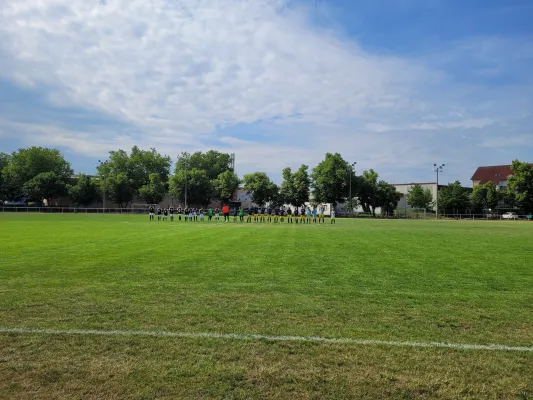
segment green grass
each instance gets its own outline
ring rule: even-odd
[[[533,346],[533,223],[506,221],[454,221],[338,220],[336,225],[212,224],[147,221],[147,216],[57,215],[0,214],[0,326],[59,329],[142,330],[192,332],[245,333],[397,340]],[[312,343],[154,337],[0,334],[0,398],[289,398],[533,398],[533,352],[486,351]]]

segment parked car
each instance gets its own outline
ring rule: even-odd
[[[502,219],[511,219],[515,220],[518,219],[518,215],[514,212],[506,212],[506,213],[502,215]]]

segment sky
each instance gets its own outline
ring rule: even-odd
[[[153,147],[174,159],[183,151],[206,151],[212,149],[236,154],[236,171],[239,175],[264,170],[279,184],[282,169],[306,164],[313,168],[329,152],[339,152],[348,162],[357,162],[356,173],[372,168],[390,183],[435,182],[434,163],[445,164],[440,183],[460,181],[467,186],[477,166],[508,164],[515,159],[533,163],[533,2],[529,0],[364,0],[0,0],[0,151],[7,152],[33,145],[59,148],[77,172],[94,173],[98,160],[106,158],[110,150]]]

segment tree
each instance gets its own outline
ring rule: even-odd
[[[182,153],[178,158],[176,165],[176,171],[186,169],[194,169],[203,170],[210,181],[217,179],[220,174],[226,171],[230,171],[231,157],[229,154],[217,152],[217,151],[211,150],[205,153],[196,152],[191,155],[187,153]]]
[[[243,180],[244,186],[254,203],[260,206],[262,206],[273,200],[279,200],[275,197],[279,195],[279,189],[264,172],[256,172],[254,173],[245,175]]]
[[[355,175],[350,165],[342,157],[339,153],[332,154],[327,152],[325,159],[316,166],[313,170],[311,176],[314,200],[320,203],[331,203],[334,207],[348,197],[349,185],[351,175],[353,184],[356,184]]]
[[[69,163],[64,158],[60,150],[40,147],[32,147],[21,149],[12,153],[8,158],[9,162],[2,170],[2,176],[4,191],[4,195],[11,200],[18,200],[23,198],[25,194],[23,187],[26,183],[35,178],[42,173],[53,172],[58,181],[66,182],[73,173]],[[27,186],[28,190],[32,186],[34,190],[38,181],[34,181]],[[51,175],[47,177],[42,177],[39,179],[51,179]],[[42,185],[45,182],[41,181]]]
[[[57,199],[61,196],[67,194],[66,182],[54,172],[44,172],[37,175],[24,183],[22,190],[26,200],[41,203],[46,199],[50,205],[51,200]]]
[[[285,168],[282,173],[283,177],[283,181],[281,185],[278,189],[280,193],[280,199],[285,203],[295,206],[300,206],[309,201],[311,180],[308,171],[309,167],[306,165],[302,165],[296,172],[292,173],[290,168]]]
[[[164,198],[167,191],[167,185],[162,179],[160,174],[156,173],[149,174],[149,183],[142,186],[139,190],[139,196],[148,204],[159,204]]]
[[[432,193],[428,188],[424,190],[420,184],[414,184],[409,191],[407,197],[407,202],[410,206],[414,208],[428,210],[434,205]]]
[[[281,199],[283,204],[289,204],[299,206],[299,204],[295,204],[294,195],[295,190],[294,189],[293,175],[292,171],[290,167],[287,167],[282,170],[282,176],[283,180],[280,186],[279,191],[279,195]]]
[[[92,203],[100,198],[100,194],[97,183],[94,179],[89,176],[85,174],[79,174],[76,178],[75,184],[67,184],[67,188],[71,198],[74,203],[78,206],[86,206]]]
[[[3,170],[8,166],[10,161],[10,157],[8,154],[0,152],[0,201],[5,199],[5,198],[7,191],[6,183],[5,182]]]
[[[468,191],[464,189],[461,185],[459,181],[457,181],[448,184],[448,186],[442,188],[439,192],[439,209],[451,211],[455,213],[461,213],[465,211],[469,206],[469,196]]]
[[[365,213],[369,213],[371,212],[375,215],[375,210],[378,205],[379,207],[378,192],[378,180],[379,176],[377,172],[371,169],[363,172],[361,176],[357,180],[357,196]]]
[[[393,215],[394,211],[397,207],[398,203],[402,196],[396,189],[394,186],[382,180],[377,183],[376,197],[378,206],[382,208],[381,209],[382,214],[387,215]],[[372,211],[375,212],[375,210]]]
[[[107,198],[118,204],[120,208],[124,208],[133,200],[134,196],[133,182],[125,173],[119,172],[121,173],[115,173],[108,176],[104,179],[103,189],[105,189],[105,194]]]
[[[218,175],[218,177],[213,181],[213,185],[214,193],[215,197],[224,202],[229,201],[233,196],[235,192],[238,188],[240,183],[240,180],[236,174],[230,170],[226,170]]]
[[[487,182],[487,183],[480,185],[475,186],[472,193],[470,197],[472,207],[476,212],[480,212],[488,209],[492,210],[497,208],[501,196],[499,194],[495,184],[492,182]]]
[[[208,178],[205,170],[194,169],[190,170],[177,170],[174,175],[170,178],[169,185],[169,192],[177,199],[185,204],[185,193],[187,190],[187,205],[194,204],[207,206],[209,203],[214,190],[211,182]]]
[[[525,212],[533,212],[533,166],[524,162],[516,160],[512,161],[511,170],[513,174],[509,179],[508,182],[507,196],[511,198],[518,207]]]
[[[140,188],[150,184],[150,174],[158,174],[161,182],[167,182],[169,177],[171,161],[170,157],[161,155],[153,147],[149,150],[142,150],[135,146],[131,149],[130,155],[125,150],[111,151],[109,154],[109,160],[97,167],[99,175],[103,178],[111,179],[112,182],[122,182],[121,191],[121,197],[133,199],[134,195],[139,195]],[[123,192],[127,187],[132,192],[128,195]],[[125,184],[124,175],[129,184]],[[102,178],[101,182],[106,180]]]

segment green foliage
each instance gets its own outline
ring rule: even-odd
[[[472,208],[475,212],[480,212],[486,209],[496,209],[500,200],[501,196],[498,191],[495,184],[492,182],[487,182],[487,183],[480,185],[475,186],[472,193],[470,197]]]
[[[378,180],[379,174],[372,169],[364,172],[357,180],[357,196],[362,208],[365,213],[371,213],[375,214],[375,208],[379,206],[378,191]]]
[[[68,184],[67,188],[71,198],[74,203],[79,206],[86,206],[92,203],[100,198],[100,192],[98,187],[98,183],[92,178],[85,174],[79,174],[76,178],[75,184]]]
[[[393,215],[394,211],[397,207],[398,203],[402,196],[396,189],[394,186],[382,180],[378,182],[377,187],[376,193],[377,203],[381,209],[382,214],[389,215]]]
[[[4,178],[4,174],[3,170],[9,165],[10,157],[8,154],[0,152],[0,200],[6,199],[5,198],[7,190],[6,183]]]
[[[282,173],[283,181],[279,189],[280,196],[279,200],[283,203],[290,204],[294,206],[300,206],[309,201],[310,195],[310,191],[311,179],[308,172],[309,167],[306,165],[302,165],[296,172],[292,173],[291,168],[285,168]]]
[[[142,186],[139,190],[139,194],[140,198],[144,200],[148,204],[157,204],[161,202],[164,198],[167,191],[167,185],[162,179],[160,175],[161,174],[153,173],[149,175],[149,183]]]
[[[132,200],[135,195],[139,195],[141,187],[146,185],[150,185],[150,174],[157,174],[162,182],[167,182],[170,172],[171,159],[167,156],[162,156],[153,147],[149,150],[142,150],[134,146],[129,155],[125,150],[111,151],[109,154],[109,160],[97,168],[98,172],[101,177],[107,176],[107,179],[114,183],[118,184],[112,192],[125,202],[119,204],[126,204]],[[129,190],[129,195],[124,191]],[[125,199],[131,199],[126,202]]]
[[[279,189],[264,172],[256,172],[254,173],[245,175],[243,180],[244,186],[254,203],[260,206],[262,206],[271,201],[281,201],[282,199],[279,195]]]
[[[352,180],[355,184],[355,175],[350,165],[342,157],[339,153],[332,154],[327,152],[325,159],[316,166],[313,170],[311,176],[314,200],[320,203],[330,203],[334,206],[348,197],[350,175],[352,175]]]
[[[212,181],[214,192],[214,197],[224,202],[229,201],[233,196],[235,192],[238,188],[240,183],[240,179],[234,172],[230,170],[226,170],[218,175],[216,179]]]
[[[507,194],[519,208],[526,212],[533,212],[533,167],[527,163],[514,160],[511,166],[511,170],[513,175],[508,181],[508,187]]]
[[[455,181],[455,182],[448,184],[448,186],[442,188],[439,192],[439,210],[452,211],[455,213],[464,213],[470,206],[469,194],[467,190],[464,189],[459,181]]]
[[[185,205],[185,192],[187,186],[187,205],[200,205],[207,206],[209,203],[214,191],[212,183],[208,178],[205,170],[194,169],[190,170],[177,170],[174,175],[170,178],[169,185],[169,192],[177,199]]]
[[[41,173],[53,172],[57,180],[66,182],[73,173],[69,163],[65,160],[60,150],[40,147],[30,147],[13,152],[8,158],[8,162],[2,170],[3,187],[4,195],[11,200],[17,200],[23,198],[25,194],[24,185],[31,180],[36,178]],[[31,190],[32,195],[38,195],[36,191],[40,184],[44,185],[44,180],[53,179],[49,176],[40,178],[45,179],[40,182],[35,180],[27,185],[27,190]],[[6,163],[6,159],[4,155],[2,163]]]
[[[114,173],[108,176],[104,181],[105,182],[104,186],[106,199],[109,199],[115,203],[116,203],[122,208],[126,207],[134,198],[134,186],[133,180],[128,177],[126,173],[119,172],[121,173]]]
[[[66,182],[53,171],[51,172],[46,172],[40,173],[33,178],[25,182],[23,186],[23,193],[27,201],[32,201],[40,203],[45,199],[47,200],[56,199],[67,193]]]
[[[434,203],[432,194],[429,189],[423,189],[421,185],[415,183],[411,188],[407,196],[407,202],[410,206],[414,208],[428,210],[433,207]]]
[[[212,181],[218,178],[220,174],[226,171],[230,171],[230,164],[231,158],[229,154],[217,152],[217,151],[211,150],[205,153],[196,152],[191,155],[187,153],[183,153],[178,157],[175,170],[177,171],[187,169],[191,169],[204,170],[207,177],[210,181]]]

